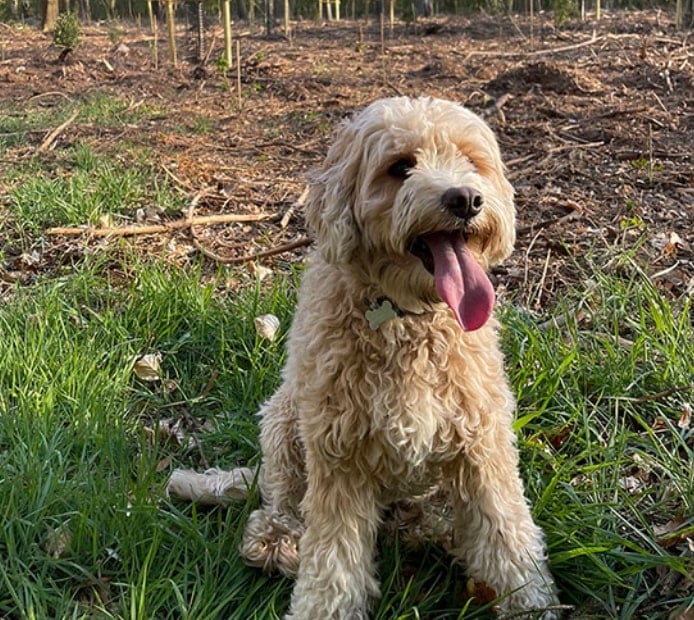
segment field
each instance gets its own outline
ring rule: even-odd
[[[155,67],[152,36],[135,24],[112,23],[83,27],[82,44],[63,59],[49,37],[26,25],[0,23],[0,558],[0,618],[273,618],[285,611],[292,583],[243,566],[236,551],[243,523],[258,497],[215,508],[191,505],[163,493],[171,469],[257,464],[256,408],[276,387],[301,264],[311,250],[300,212],[306,174],[323,157],[336,123],[378,96],[426,94],[458,100],[486,118],[497,134],[518,200],[518,244],[512,259],[494,272],[509,370],[519,402],[517,425],[528,496],[547,535],[551,564],[570,618],[694,619],[694,432],[690,417],[694,386],[694,190],[693,185],[694,99],[691,34],[675,30],[667,13],[655,12],[609,14],[601,21],[554,24],[549,17],[474,16],[401,23],[381,34],[378,22],[296,23],[290,40],[235,25],[240,55],[228,72],[222,67],[220,29],[209,28],[205,66],[192,61],[192,34],[179,28],[179,66],[170,65],[162,38]],[[492,601],[434,546],[412,551],[395,538],[379,543],[383,598],[374,605],[374,619],[487,618]],[[280,317],[280,338],[270,343],[255,334],[253,318],[269,311]],[[135,359],[156,360],[147,374]]]

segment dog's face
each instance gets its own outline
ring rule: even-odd
[[[437,99],[400,97],[378,100],[342,126],[312,186],[306,208],[306,220],[317,236],[319,250],[326,261],[350,266],[369,285],[376,285],[402,308],[417,312],[425,305],[442,300],[449,305],[463,329],[476,329],[486,322],[493,304],[493,291],[484,271],[504,260],[513,249],[515,216],[512,188],[505,177],[498,146],[492,131],[478,116],[454,103]]]

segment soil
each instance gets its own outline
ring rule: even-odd
[[[381,96],[425,94],[457,100],[484,117],[495,130],[516,191],[518,211],[518,246],[512,258],[494,273],[499,291],[538,313],[551,306],[568,286],[583,286],[583,268],[592,260],[605,269],[617,269],[616,257],[630,252],[667,296],[676,297],[694,292],[694,177],[691,160],[694,142],[694,54],[690,33],[676,30],[669,15],[657,11],[610,14],[600,21],[570,22],[557,29],[546,15],[529,20],[505,15],[440,18],[386,27],[382,38],[378,21],[296,22],[290,39],[235,24],[239,63],[224,77],[216,61],[222,54],[223,36],[218,27],[207,29],[206,65],[195,61],[193,31],[178,26],[179,66],[169,63],[165,39],[160,37],[158,67],[154,60],[151,34],[146,28],[125,24],[83,27],[82,44],[60,62],[60,50],[38,29],[0,24],[0,105],[15,109],[48,108],[101,91],[117,96],[134,113],[140,108],[150,110],[143,120],[113,127],[75,120],[44,145],[45,137],[61,123],[31,133],[0,155],[0,166],[85,141],[96,151],[109,151],[120,143],[142,145],[151,151],[159,171],[185,194],[197,216],[224,214],[266,215],[270,218],[254,222],[210,224],[128,237],[141,252],[169,252],[174,259],[205,252],[211,264],[244,260],[250,255],[298,240],[298,248],[255,261],[269,267],[300,259],[307,251],[300,206],[306,173],[324,157],[334,126],[349,114]],[[105,241],[90,236],[44,235],[38,261],[44,268]],[[17,271],[27,248],[5,235],[4,277]],[[186,213],[161,213],[151,206],[119,224],[154,223],[186,217]],[[0,185],[0,215],[8,205]]]

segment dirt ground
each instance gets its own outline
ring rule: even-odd
[[[175,69],[167,59],[165,40],[160,35],[158,68],[153,64],[152,37],[145,27],[123,24],[84,27],[81,45],[62,63],[49,37],[33,29],[0,24],[0,105],[44,109],[100,91],[118,96],[133,112],[142,106],[158,111],[139,122],[112,128],[76,121],[58,133],[51,148],[86,140],[97,152],[123,142],[149,147],[161,171],[194,203],[196,216],[240,213],[272,216],[259,222],[208,225],[131,238],[144,251],[175,247],[190,254],[205,250],[212,263],[231,261],[299,239],[299,248],[258,261],[265,266],[300,258],[306,251],[301,209],[294,207],[305,186],[304,176],[324,155],[334,126],[349,113],[381,96],[427,94],[457,100],[486,118],[497,134],[517,194],[519,243],[511,260],[495,271],[498,288],[536,312],[550,306],[568,285],[582,283],[581,267],[591,255],[610,268],[609,257],[631,247],[658,286],[672,297],[694,292],[694,175],[691,164],[694,141],[694,48],[691,33],[675,30],[670,16],[660,12],[610,14],[599,22],[571,22],[556,29],[548,15],[529,20],[507,16],[440,18],[387,28],[382,41],[378,22],[295,23],[291,40],[279,35],[271,38],[242,24],[234,25],[240,63],[224,78],[214,63],[222,55],[223,37],[218,27],[207,29],[206,65],[195,62],[193,34],[182,25],[178,29],[179,66]],[[0,155],[0,166],[32,155],[59,121]],[[45,236],[43,250],[46,260],[60,260],[60,253],[76,250],[74,237]],[[10,243],[4,256],[9,263],[20,250]],[[83,247],[98,240],[82,240]]]

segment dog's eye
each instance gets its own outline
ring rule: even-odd
[[[403,157],[392,163],[388,169],[388,175],[398,179],[403,179],[407,177],[416,164],[415,158],[407,157]]]

